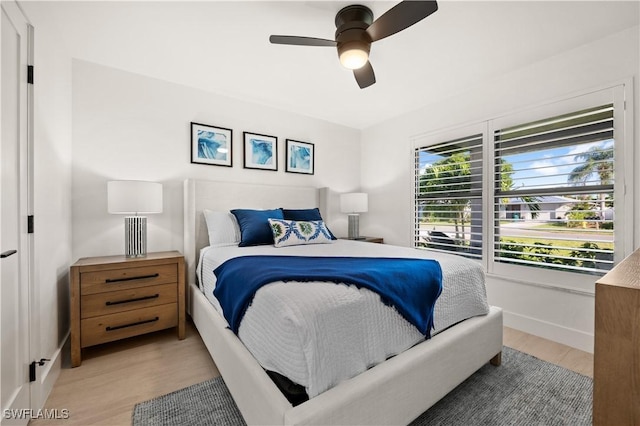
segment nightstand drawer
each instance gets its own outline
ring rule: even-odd
[[[85,319],[81,320],[81,347],[86,347],[98,344],[117,340],[146,333],[173,327],[178,324],[178,307],[177,303],[170,304],[139,309],[120,313]]]
[[[81,297],[81,315],[83,319],[97,316],[110,314],[152,306],[160,305],[177,302],[177,292],[176,283],[153,286],[149,286],[132,289],[86,295]]]
[[[147,286],[178,282],[178,276],[177,267],[175,263],[172,264],[150,266],[132,267],[128,266],[125,268],[104,270],[100,271],[85,272],[81,274],[81,294],[83,295],[129,289]]]

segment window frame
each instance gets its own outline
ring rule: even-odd
[[[484,165],[482,210],[483,216],[482,259],[477,259],[483,266],[488,276],[514,281],[584,293],[594,294],[597,275],[546,269],[533,266],[518,265],[494,261],[494,243],[497,233],[495,229],[494,217],[498,210],[494,204],[494,135],[497,130],[545,119],[605,104],[613,104],[614,110],[615,166],[614,198],[616,202],[616,211],[614,231],[614,266],[633,251],[636,232],[631,236],[630,229],[635,230],[633,203],[635,191],[633,184],[633,167],[635,155],[633,144],[633,112],[631,102],[624,102],[633,96],[632,80],[626,80],[619,83],[565,97],[518,111],[491,118],[475,123],[462,125],[412,137],[411,142],[412,185],[411,196],[412,215],[411,244],[416,248],[416,175],[415,153],[416,149],[422,148],[473,135],[482,134],[483,145],[482,160]]]
[[[480,210],[481,216],[480,225],[481,231],[484,227],[484,193],[486,189],[484,186],[485,182],[484,169],[484,152],[485,142],[483,129],[480,129],[474,133],[468,133],[466,136],[449,138],[445,140],[439,140],[419,139],[414,142],[414,147],[412,151],[414,158],[414,173],[418,166],[415,155],[418,150],[423,151],[433,146],[455,142],[460,140],[481,141],[479,146],[481,156],[480,163],[480,167],[482,171],[480,178],[481,187],[474,190],[469,189],[468,194],[474,198],[480,198],[481,206]],[[418,207],[416,202],[419,196],[419,189],[420,177],[414,174],[413,197],[412,221],[414,223],[412,239],[414,248],[418,244],[419,240],[416,235],[417,231],[416,225],[418,214]],[[474,228],[473,218],[469,220],[469,229],[470,241],[480,242],[481,251],[484,251],[485,244],[484,237],[484,233],[481,234],[482,238],[479,240],[473,238]],[[458,129],[450,135],[459,134],[463,134],[470,128]],[[470,255],[466,257],[474,259],[480,259],[480,256]],[[435,251],[447,253],[446,249],[440,250],[436,248]],[[479,195],[472,196],[472,192],[479,192]],[[476,160],[471,159],[470,163]]]
[[[411,177],[412,181],[411,190],[411,221],[412,225],[411,234],[411,241],[412,247],[417,248],[415,235],[416,231],[417,206],[416,201],[417,178],[415,173],[416,169],[415,156],[416,149],[422,149],[449,141],[470,137],[478,134],[482,135],[482,163],[485,164],[485,160],[487,144],[487,126],[485,122],[481,122],[458,127],[454,127],[434,132],[413,137],[411,141],[411,158],[412,170]],[[482,258],[469,258],[472,260],[484,264],[486,255],[485,253],[489,236],[484,232],[481,239],[482,245]],[[486,228],[486,197],[482,196],[482,227]],[[485,195],[487,190],[486,168],[483,166],[484,172],[482,179],[482,191]],[[428,248],[418,248],[420,249],[429,250]]]

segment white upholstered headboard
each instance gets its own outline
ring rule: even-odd
[[[208,234],[203,214],[203,209],[226,211],[237,208],[262,209],[284,208],[297,209],[319,207],[324,220],[328,219],[326,204],[328,189],[324,188],[289,186],[263,185],[187,179],[184,183],[184,253],[187,263],[188,283],[195,283],[195,270],[197,263],[200,249],[208,245]]]

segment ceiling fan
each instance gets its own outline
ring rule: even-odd
[[[361,90],[376,83],[374,71],[368,59],[371,43],[383,39],[407,28],[434,13],[439,8],[436,1],[424,1],[404,0],[396,5],[373,22],[373,12],[367,7],[362,5],[352,5],[342,8],[337,14],[335,18],[336,31],[334,40],[309,37],[280,35],[271,35],[269,39],[271,43],[276,44],[311,46],[324,46],[337,47],[339,58],[342,65],[353,70],[355,78]]]

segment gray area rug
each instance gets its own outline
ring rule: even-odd
[[[434,425],[591,425],[592,397],[592,379],[512,349],[504,347],[501,367],[486,365],[414,421],[411,426]],[[133,426],[162,425],[241,425],[245,424],[222,379],[218,377],[136,405],[132,415]]]

